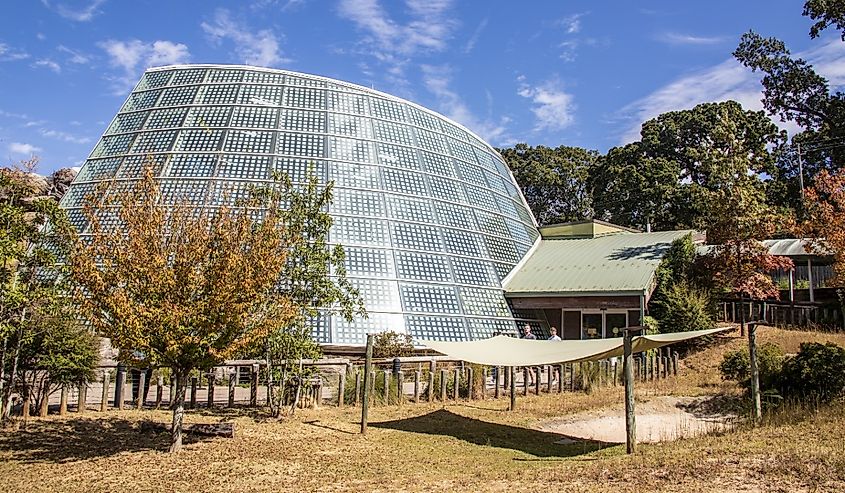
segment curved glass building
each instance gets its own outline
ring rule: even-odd
[[[153,68],[145,73],[95,147],[62,202],[76,228],[85,235],[86,225],[81,209],[83,199],[100,181],[114,179],[117,186],[131,186],[152,156],[165,200],[188,200],[200,207],[215,207],[245,195],[251,185],[271,180],[273,170],[288,173],[295,182],[303,180],[311,167],[323,181],[336,183],[330,241],[345,246],[348,276],[361,291],[370,318],[347,323],[339,317],[323,316],[314,322],[314,338],[323,343],[346,345],[363,344],[367,332],[390,330],[407,333],[416,339],[465,340],[489,337],[496,331],[514,333],[517,322],[503,295],[502,281],[539,239],[536,224],[506,164],[492,147],[457,123],[410,102],[360,86],[321,77],[285,71],[239,66],[188,65]]]

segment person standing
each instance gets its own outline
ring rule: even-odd
[[[550,329],[550,334],[551,334],[548,340],[555,341],[561,341],[561,338],[557,335],[557,331],[556,327],[552,326]]]
[[[538,338],[532,332],[529,324],[525,324],[523,330],[523,334],[522,339],[535,340]],[[529,385],[534,385],[535,378],[534,375],[535,370],[533,367],[529,367],[528,370],[529,381]]]

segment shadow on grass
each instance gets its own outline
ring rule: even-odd
[[[433,435],[450,436],[473,444],[501,448],[505,448],[523,452],[535,457],[550,458],[563,458],[581,455],[617,445],[603,442],[574,438],[564,435],[508,425],[483,421],[453,413],[444,409],[416,417],[398,420],[369,423],[373,427]]]
[[[28,463],[45,462],[53,462],[58,463],[106,457],[125,452],[137,452],[149,450],[167,451],[170,444],[170,433],[163,431],[163,424],[146,421],[131,421],[119,418],[79,418],[63,420],[33,420],[27,426],[26,430],[0,431],[0,453],[8,453],[12,460]],[[211,439],[190,435],[183,435],[183,444],[187,445]]]

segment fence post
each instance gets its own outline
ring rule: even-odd
[[[426,398],[428,403],[434,402],[434,393],[435,375],[434,371],[429,371],[428,376],[428,386]]]
[[[557,370],[557,393],[563,393],[564,364],[559,364],[561,365],[557,365],[556,372]]]
[[[485,401],[486,397],[486,384],[488,376],[488,370],[485,366],[482,370],[482,379],[481,392],[480,399]]]
[[[516,390],[514,368],[515,367],[509,366],[505,368],[507,377],[506,378],[509,383],[509,392],[510,396],[509,407],[509,411],[514,411],[516,408]]]
[[[397,384],[396,388],[397,392],[397,403],[400,407],[403,403],[404,391],[403,393],[404,375],[401,370],[396,374]]]
[[[258,381],[258,377],[259,367],[257,364],[253,364],[251,369],[250,382],[250,407],[257,407]]]
[[[77,409],[77,413],[81,414],[85,411],[87,398],[87,383],[82,382],[79,387]]]
[[[554,370],[552,365],[548,365],[546,368],[547,378],[547,393],[552,393],[552,389]]]
[[[440,398],[441,402],[445,404],[447,395],[446,386],[447,388],[447,371],[444,369],[440,369]]]
[[[474,371],[471,367],[466,367],[467,377],[467,383],[468,391],[467,395],[469,400],[473,400],[475,396],[474,395],[474,391],[473,387],[474,383],[473,375]]]
[[[345,386],[346,372],[342,371],[338,373],[338,400],[337,404],[338,408],[342,408],[345,403]]]
[[[677,377],[678,371],[678,364],[679,356],[678,352],[673,352],[672,355],[672,367],[673,375]]]
[[[196,408],[197,387],[198,381],[198,377],[191,377],[191,381],[190,402],[190,408],[192,409]]]
[[[496,365],[493,369],[494,394],[494,398],[497,399],[500,397],[500,377],[503,382],[505,378],[501,376],[504,368]]]
[[[118,364],[117,368],[117,372],[115,386],[115,399],[114,406],[119,410],[123,410],[124,404],[125,381],[126,375],[125,368],[122,364]]]
[[[528,395],[529,387],[529,369],[527,368],[523,368],[523,396],[527,396]]]
[[[361,397],[362,373],[356,370],[355,377],[355,393],[354,404],[356,407],[359,406]]]
[[[370,396],[370,381],[372,377],[371,373],[372,365],[372,359],[374,340],[374,334],[367,334],[364,372],[364,393],[362,407],[360,434],[366,434],[368,423],[368,415]],[[357,401],[358,396],[356,388],[356,399]],[[357,387],[358,380],[356,377],[356,387]]]
[[[570,363],[568,364],[570,377],[569,383],[570,391],[573,392],[575,391],[575,363]]]
[[[207,406],[210,410],[214,405],[214,397],[215,375],[213,368],[207,375],[207,383],[208,387],[207,394]]]
[[[163,377],[160,373],[157,375],[156,388],[156,395],[155,408],[158,409],[160,408],[163,398],[163,385],[164,381]]]
[[[67,414],[67,402],[68,394],[67,389],[65,384],[61,388],[59,414],[63,415]]]
[[[542,376],[542,367],[537,366],[539,367],[534,367],[533,371],[535,378],[535,395],[539,395],[540,393],[541,384]]]
[[[459,398],[460,375],[460,371],[461,371],[460,367],[456,367],[454,371],[454,397],[453,395],[456,404]]]
[[[228,382],[228,394],[227,403],[228,407],[233,407],[235,400],[235,390],[237,382],[238,371],[238,367],[232,367],[229,369]]]
[[[416,369],[414,376],[414,404],[418,404],[420,400],[420,387],[421,371]]]
[[[109,384],[109,374],[108,370],[104,370],[102,378],[102,388],[100,408],[100,412],[106,412],[108,404]]]
[[[387,405],[389,404],[390,382],[390,370],[383,370],[383,388],[384,404]]]
[[[146,382],[146,372],[142,370],[139,374],[138,383],[138,392],[136,398],[136,409],[141,410],[144,404],[144,389]]]

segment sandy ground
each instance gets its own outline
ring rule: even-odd
[[[666,396],[653,398],[646,402],[637,402],[635,407],[636,415],[637,441],[641,443],[651,443],[674,440],[725,429],[734,423],[737,416],[710,412],[707,398]],[[578,439],[586,439],[612,443],[624,443],[626,439],[624,408],[611,408],[586,412],[570,416],[551,419],[540,424],[540,430],[561,434]]]

